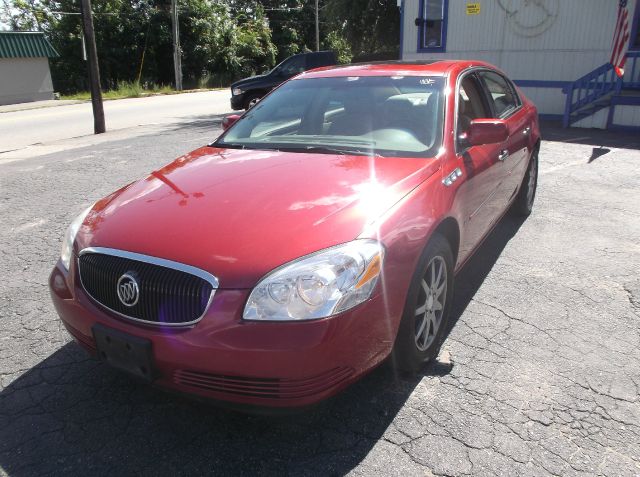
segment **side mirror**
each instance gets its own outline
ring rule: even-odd
[[[507,140],[509,136],[509,130],[505,121],[497,119],[476,119],[471,121],[470,127],[467,132],[467,136],[466,140],[469,145],[477,145],[501,143]]]
[[[224,131],[228,130],[232,125],[236,123],[241,116],[237,114],[231,114],[233,115],[226,116],[222,121],[222,127]]]

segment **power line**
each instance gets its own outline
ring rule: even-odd
[[[303,8],[302,4],[301,6],[297,7],[276,8],[263,9],[263,11],[283,11],[287,12],[292,11],[301,11]]]
[[[82,13],[78,12],[72,12],[52,11],[48,12],[42,9],[39,11],[52,14],[63,15],[82,15]],[[105,12],[99,13],[94,12],[92,15],[94,16],[99,15],[111,15],[116,16],[121,15],[121,13],[117,13]]]

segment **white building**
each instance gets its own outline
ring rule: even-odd
[[[537,105],[542,119],[562,119],[571,126],[604,128],[640,131],[640,0],[628,0],[630,39],[624,81],[618,81],[609,62],[620,0],[401,0],[401,59],[473,59],[487,61],[504,70]]]
[[[0,105],[53,99],[53,88],[49,66],[48,59],[59,56],[41,32],[14,32],[0,31]]]

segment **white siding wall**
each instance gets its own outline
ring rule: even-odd
[[[11,104],[41,100],[53,99],[53,87],[47,58],[0,58],[0,105],[5,104]]]
[[[613,117],[613,124],[617,125],[630,126],[636,126],[640,125],[640,108],[636,106],[624,105],[616,105]]]
[[[541,0],[535,1],[473,0],[481,5],[481,12],[477,15],[466,15],[466,0],[449,0],[447,41],[445,53],[418,53],[418,28],[414,22],[419,15],[419,0],[404,0],[402,59],[473,59],[486,61],[499,67],[515,80],[573,81],[608,61],[617,16],[618,0]],[[522,88],[525,94],[536,103],[540,112],[546,114],[563,114],[565,97],[560,89],[538,88]],[[510,5],[520,10],[510,19],[501,5]],[[532,32],[528,27],[541,23],[547,17],[546,30]],[[636,0],[629,0],[631,19],[636,7]],[[558,15],[548,15],[541,10],[539,4],[550,12]]]
[[[539,113],[550,114],[563,114],[564,112],[566,95],[562,91],[560,88],[523,87],[519,88],[523,91],[526,97],[533,101],[538,109]]]
[[[545,16],[535,2],[510,2],[503,0],[480,0],[481,12],[477,15],[466,15],[466,0],[449,0],[448,27],[446,53],[417,53],[418,30],[413,21],[419,16],[419,0],[404,0],[404,24],[403,59],[431,58],[474,59],[487,61],[501,68],[513,79],[528,80],[557,80],[572,81],[608,61],[617,13],[617,0],[539,0],[552,12],[557,11],[557,18],[548,21],[549,28],[535,36],[523,36],[529,34],[526,27],[516,25],[534,25],[541,22]],[[510,4],[521,8],[511,22],[501,6]],[[635,1],[629,1],[631,16],[635,5]]]
[[[609,107],[606,107],[589,116],[586,117],[576,122],[572,125],[573,127],[586,128],[591,128],[606,129],[606,125],[609,112]]]

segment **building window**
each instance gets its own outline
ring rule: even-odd
[[[632,23],[631,35],[630,46],[629,50],[640,50],[640,0],[636,2],[634,17]]]
[[[447,16],[448,9],[448,0],[420,0],[420,16],[415,20],[418,27],[418,35],[419,39],[418,50],[428,52],[442,52],[446,51]]]

